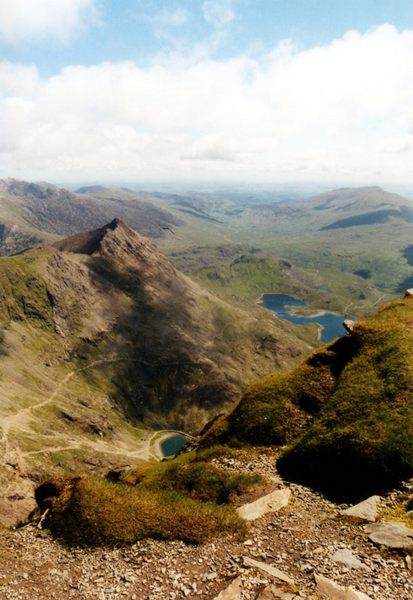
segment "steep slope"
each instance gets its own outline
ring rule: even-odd
[[[204,290],[176,270],[154,245],[118,220],[114,220],[105,227],[17,255],[0,259],[0,381],[3,469],[0,476],[7,505],[25,502],[31,490],[26,478],[35,479],[53,467],[60,469],[77,469],[80,464],[102,469],[132,463],[148,457],[148,445],[141,439],[143,427],[196,429],[204,424],[211,414],[234,402],[247,382],[271,369],[289,365],[305,350],[305,345],[295,337],[288,325],[269,317],[258,309],[247,312],[235,309]]]
[[[122,190],[112,190],[98,187],[90,189],[88,194],[74,193],[47,183],[32,183],[11,179],[0,180],[0,227],[9,232],[5,238],[0,231],[0,254],[11,254],[36,244],[74,233],[81,229],[99,227],[109,221],[115,214],[127,221],[138,231],[153,238],[162,238],[166,229],[183,224],[183,221],[164,209],[155,207],[149,200],[149,196]]]
[[[413,375],[412,368],[413,346],[413,298],[408,294],[404,299],[385,305],[372,320],[357,323],[351,333],[311,355],[304,363],[289,373],[276,374],[254,384],[249,388],[239,404],[229,416],[218,418],[204,437],[203,443],[210,444],[219,440],[231,443],[278,445],[288,444],[278,463],[281,473],[292,480],[307,484],[338,498],[355,499],[393,486],[413,476]]]

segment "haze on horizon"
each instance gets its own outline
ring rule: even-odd
[[[372,184],[413,185],[413,4],[408,0],[388,1],[266,0],[126,0],[121,3],[108,0],[4,0],[0,6],[0,176],[56,182],[119,181],[309,182],[361,182]]]

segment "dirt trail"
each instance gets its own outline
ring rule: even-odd
[[[35,433],[30,425],[34,417],[33,412],[46,406],[53,402],[59,395],[65,386],[75,375],[88,370],[99,364],[112,363],[123,361],[130,361],[134,359],[120,358],[115,359],[102,359],[96,360],[83,367],[70,371],[54,388],[51,394],[43,400],[32,405],[22,408],[13,414],[2,418],[1,424],[2,436],[0,441],[3,445],[3,461],[6,466],[14,472],[18,469],[21,473],[25,471],[26,463],[23,457],[48,452],[55,452],[65,450],[78,449],[86,446],[98,452],[103,452],[109,454],[121,455],[142,459],[156,458],[150,450],[150,443],[148,443],[141,449],[134,451],[109,449],[105,447],[105,443],[100,441],[94,442],[90,440],[83,440],[81,444],[67,436],[67,445],[48,446],[42,450],[29,452],[22,452],[17,446],[10,444],[10,433],[12,429],[24,430],[28,433]],[[60,436],[61,443],[63,436]]]

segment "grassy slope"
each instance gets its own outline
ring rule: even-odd
[[[332,231],[320,229],[340,218],[378,209],[384,204],[391,207],[411,203],[407,200],[373,188],[366,190],[347,192],[326,210],[314,210],[315,206],[325,201],[321,196],[317,201],[291,204],[295,208],[300,207],[303,214],[273,218],[247,211],[244,216],[232,217],[222,214],[222,223],[210,225],[191,217],[182,231],[181,240],[171,235],[162,243],[169,254],[180,251],[192,249],[203,245],[202,253],[211,254],[206,247],[222,244],[247,245],[263,250],[266,255],[284,259],[312,274],[318,286],[330,288],[342,308],[348,307],[348,313],[358,317],[373,313],[377,304],[397,294],[413,284],[413,270],[405,255],[405,250],[410,244],[413,231],[413,225],[401,219],[390,218],[387,223],[336,229]],[[246,280],[241,289],[234,280],[234,294],[248,297],[250,291],[242,288],[248,284]],[[188,272],[197,273],[203,266],[202,260]],[[216,291],[218,285],[204,277],[204,282]],[[262,284],[267,285],[267,280],[259,281],[260,276],[254,273],[252,279],[258,279],[258,287]],[[359,271],[369,274],[367,278],[356,276]],[[216,269],[220,272],[223,266],[217,260]],[[227,284],[228,296],[232,293],[231,284]],[[260,294],[268,290],[260,288]]]
[[[284,475],[294,480],[313,485],[331,494],[347,498],[364,495],[393,485],[413,475],[413,298],[407,298],[384,306],[373,319],[357,323],[353,333],[314,353],[300,366],[288,373],[275,374],[250,386],[240,403],[229,416],[217,419],[200,443],[211,444],[221,441],[235,443],[288,445],[279,462],[279,468]]]

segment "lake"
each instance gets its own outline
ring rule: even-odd
[[[320,341],[324,343],[329,342],[335,338],[343,336],[346,332],[342,324],[346,317],[333,312],[323,311],[313,315],[307,316],[296,315],[291,312],[291,308],[296,307],[306,307],[303,301],[288,295],[280,294],[264,294],[260,301],[263,307],[276,313],[278,317],[289,321],[295,324],[302,325],[310,323],[316,323],[322,327],[320,337]]]
[[[160,443],[160,448],[164,457],[168,457],[173,456],[189,441],[188,438],[180,434],[172,434],[168,437],[163,439]]]

